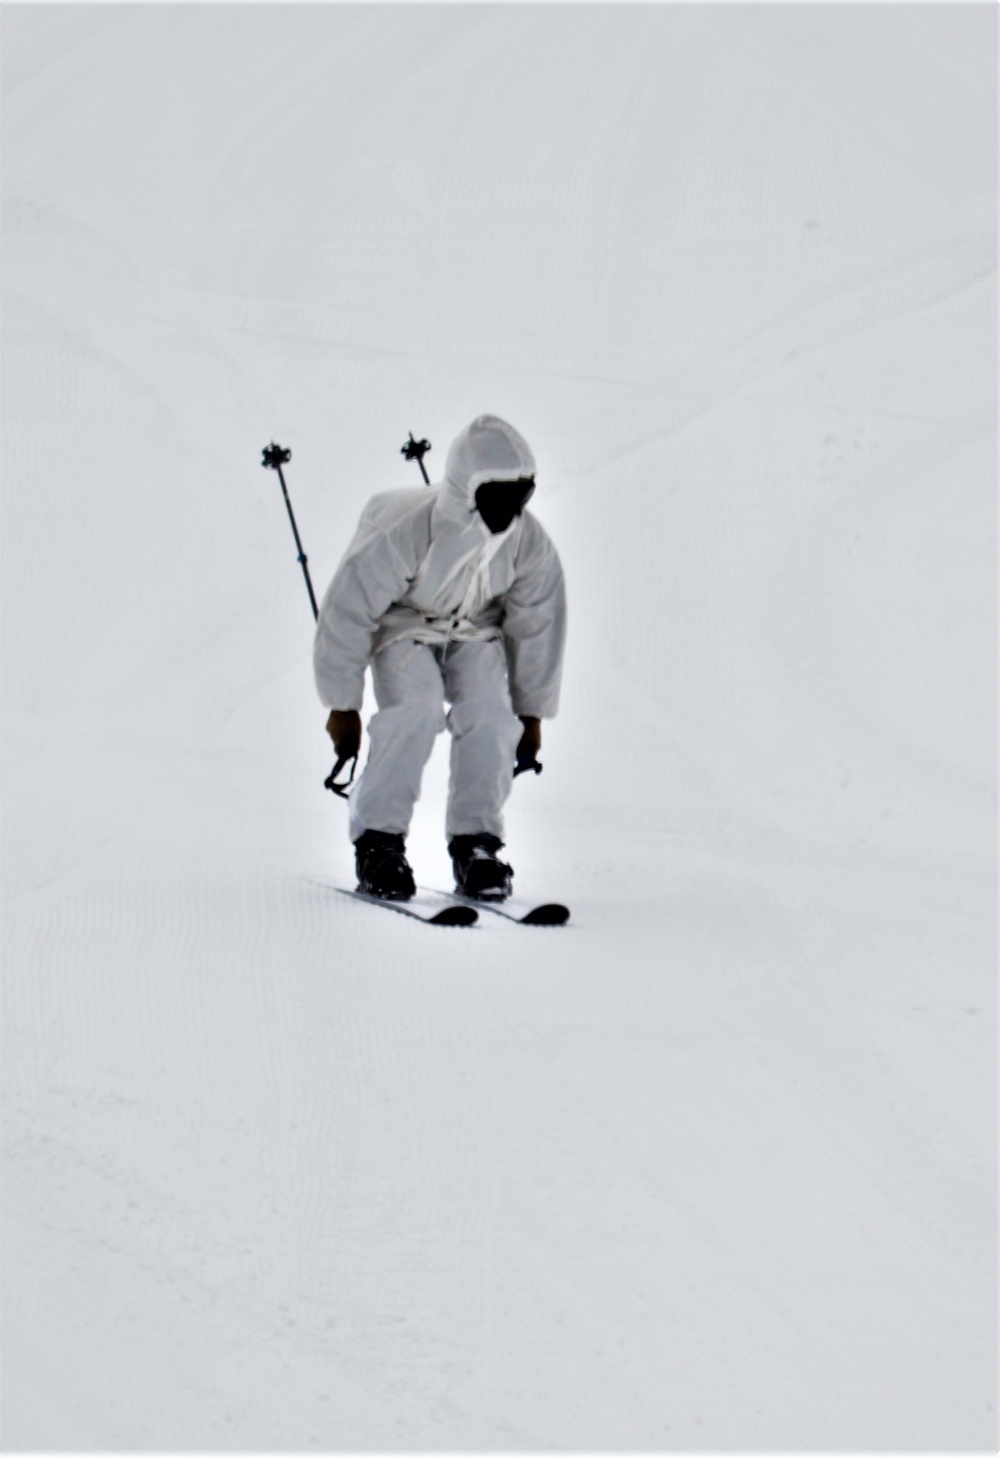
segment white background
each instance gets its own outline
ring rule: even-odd
[[[994,1449],[994,365],[996,13],[992,6],[3,5],[4,137],[5,1263],[7,1449]],[[294,449],[287,479],[321,592],[370,493],[420,481],[398,451],[409,429],[433,440],[432,471],[458,429],[482,410],[512,419],[539,458],[538,514],[559,545],[570,584],[571,630],[562,713],[545,731],[544,775],[515,785],[507,841],[520,889],[573,903],[566,931],[429,929],[334,894],[352,875],[343,806],[321,789],[332,759],[311,677],[311,617],[276,479],[258,463],[271,437]],[[421,880],[444,879],[442,742],[409,844]]]

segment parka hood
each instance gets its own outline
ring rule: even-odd
[[[476,510],[475,492],[484,481],[511,481],[535,475],[536,468],[535,459],[527,443],[514,427],[497,416],[485,414],[479,416],[457,436],[448,453],[441,495],[448,499],[448,504],[460,507],[468,514]]]

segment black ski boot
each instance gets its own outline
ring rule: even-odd
[[[485,901],[500,901],[508,898],[512,891],[513,868],[499,859],[496,854],[504,845],[500,839],[486,832],[472,835],[455,836],[448,845],[454,868],[456,891],[461,895]]]
[[[416,890],[413,874],[405,855],[405,841],[403,836],[374,830],[366,830],[354,844],[359,892],[389,900],[400,901],[412,898]]]

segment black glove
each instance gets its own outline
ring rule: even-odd
[[[362,731],[360,716],[358,711],[342,711],[334,709],[330,711],[326,726],[327,731],[331,738],[338,758],[345,760],[356,757],[360,750]]]
[[[532,771],[541,774],[542,768],[537,757],[541,747],[541,720],[533,716],[520,716],[523,727],[523,732],[516,750],[515,776],[523,772]]]
[[[326,727],[333,742],[337,759],[332,771],[324,782],[326,787],[342,798],[347,798],[349,788],[353,780],[361,742],[361,723],[358,711],[347,711],[331,710]],[[336,776],[350,761],[352,767],[347,781],[338,782]]]

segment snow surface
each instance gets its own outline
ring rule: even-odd
[[[6,895],[5,1444],[8,1449],[992,1449],[996,1446],[994,1317],[995,11],[992,6],[4,6],[4,621]],[[331,758],[311,677],[310,613],[276,479],[258,463],[269,438],[293,447],[288,483],[321,591],[369,493],[420,481],[398,451],[409,430],[431,437],[436,468],[456,430],[483,409],[513,420],[541,462],[537,507],[568,568],[572,623],[563,714],[545,732],[545,775],[516,783],[507,842],[521,887],[573,902],[566,931],[427,929],[332,893],[351,874],[343,808],[320,787]],[[444,880],[442,742],[410,844],[422,879]]]

